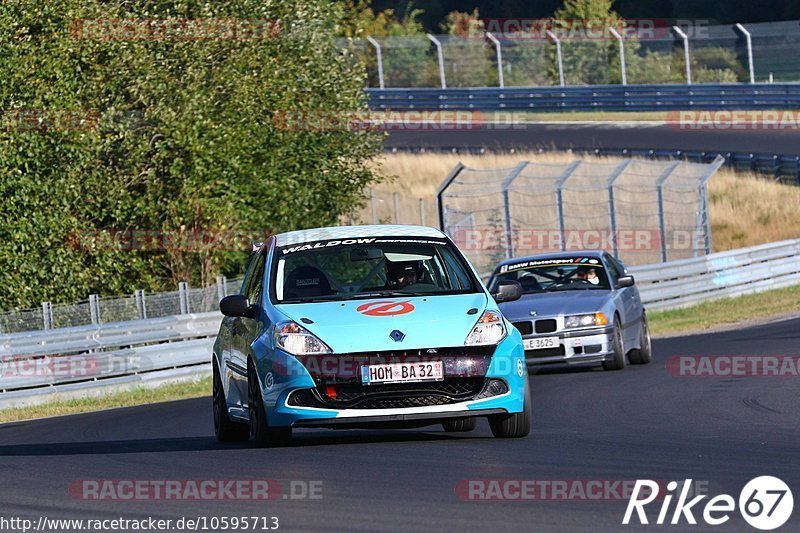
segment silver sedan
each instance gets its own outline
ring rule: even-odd
[[[511,259],[500,263],[490,278],[488,287],[499,304],[502,314],[522,333],[527,364],[601,362],[605,370],[621,370],[629,363],[644,364],[651,362],[652,352],[646,314],[633,278],[620,261],[603,251],[580,251],[538,255]]]

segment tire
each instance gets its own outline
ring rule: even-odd
[[[530,392],[530,385],[526,382],[525,386],[523,411],[520,413],[516,413],[504,415],[493,415],[488,417],[489,424],[493,435],[498,438],[521,438],[527,436],[530,432],[531,428],[532,408],[532,402]]]
[[[445,432],[467,432],[475,429],[477,425],[477,419],[473,417],[471,418],[463,418],[448,420],[442,423],[443,428]]]
[[[213,409],[212,407],[215,436],[219,442],[243,442],[248,440],[249,436],[249,429],[246,424],[238,423],[231,420],[228,414],[226,398],[217,366],[215,362],[213,366],[213,378],[212,393]]]
[[[644,312],[642,318],[642,325],[640,329],[640,349],[632,350],[629,356],[630,362],[632,364],[646,364],[652,362],[652,348],[650,335],[646,315]]]
[[[255,446],[260,448],[267,447],[282,446],[287,444],[291,441],[292,427],[270,427],[268,424],[260,388],[256,372],[251,360],[248,365],[248,391],[249,427],[249,436],[253,439]]]
[[[603,361],[602,364],[604,370],[621,370],[625,368],[626,364],[626,358],[623,347],[621,325],[619,319],[615,316],[612,335],[613,335],[613,340],[612,344],[613,348],[613,359],[610,361]]]

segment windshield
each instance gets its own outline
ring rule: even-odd
[[[523,293],[547,292],[577,290],[609,290],[610,286],[608,278],[602,263],[599,259],[576,256],[577,257],[525,261],[501,266],[492,280],[490,290],[493,290],[499,280],[515,280],[521,284]]]
[[[271,278],[271,297],[274,303],[295,303],[321,301],[333,301],[394,296],[446,295],[478,292],[478,285],[465,261],[453,245],[446,240],[386,237],[320,241],[276,247]]]

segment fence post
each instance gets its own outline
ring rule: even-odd
[[[504,88],[504,78],[502,66],[502,55],[501,44],[499,40],[490,32],[486,32],[486,36],[494,45],[496,51],[498,74],[498,80],[500,88]]]
[[[725,162],[725,158],[718,154],[700,180],[700,190],[699,188],[700,198],[699,215],[704,228],[704,247],[706,255],[710,254],[712,250],[712,241],[709,211],[708,210],[708,199],[707,182]]]
[[[689,44],[689,40],[687,34],[682,31],[678,26],[673,26],[673,29],[683,41],[685,65],[687,81],[687,85],[692,85],[691,68],[690,59]]]
[[[505,178],[502,185],[502,190],[504,209],[504,228],[505,234],[506,256],[507,259],[514,257],[514,245],[512,220],[510,208],[509,188],[529,163],[528,161],[523,161],[513,168]]]
[[[627,85],[626,66],[624,46],[624,40],[622,36],[612,27],[610,27],[609,30],[612,35],[616,38],[619,44],[621,69],[621,77],[622,85]]]
[[[442,90],[446,88],[446,84],[444,64],[442,46],[439,40],[431,34],[427,34],[427,37],[436,45],[437,49],[438,62],[441,85]]]
[[[94,325],[100,325],[100,317],[99,298],[97,294],[89,294],[88,301],[90,310],[91,324]]]
[[[134,295],[137,309],[140,321],[147,319],[147,314],[145,294],[144,290],[139,289],[135,291]]]
[[[375,189],[370,188],[370,198],[371,212],[372,224],[377,224],[376,200]]]
[[[420,225],[425,226],[425,203],[424,198],[419,198],[420,218]]]
[[[626,159],[615,168],[609,176],[607,180],[607,184],[608,200],[612,247],[614,257],[619,258],[615,207],[614,192],[614,184],[618,178],[624,171],[627,166],[631,163],[632,159]]]
[[[179,291],[180,315],[190,314],[190,310],[188,294],[188,284],[185,282],[179,282]]]
[[[42,308],[43,328],[44,330],[48,330],[53,328],[53,321],[52,306],[51,302],[47,301],[41,303]]]
[[[557,213],[562,252],[566,250],[565,225],[563,207],[563,187],[567,180],[583,161],[577,160],[569,165],[555,183],[557,202]]]
[[[676,161],[667,166],[667,167],[662,173],[656,181],[657,201],[657,205],[659,224],[661,251],[661,258],[662,262],[667,262],[666,239],[666,235],[664,211],[663,198],[663,186],[665,182],[672,173],[681,163],[681,161]]]
[[[745,36],[747,49],[748,59],[749,72],[750,84],[755,83],[754,76],[754,65],[753,58],[752,41],[750,32],[746,30],[742,24],[738,23],[734,26]]]
[[[465,167],[463,163],[459,161],[450,172],[443,182],[439,186],[436,193],[436,197],[437,211],[439,219],[439,229],[444,232],[445,230],[445,207],[443,203],[443,195],[446,190]]]
[[[399,196],[397,192],[394,192],[393,195],[394,220],[395,224],[399,224]]]
[[[551,31],[547,29],[546,34],[556,45],[557,63],[559,75],[560,86],[565,86],[562,54],[561,43],[557,36]]]
[[[373,45],[376,50],[377,58],[377,63],[379,82],[379,89],[385,89],[384,78],[382,58],[382,51],[381,46],[372,36],[367,36],[366,38],[368,42]]]
[[[227,280],[225,276],[217,276],[216,279],[217,287],[218,299],[221,300],[227,296]]]

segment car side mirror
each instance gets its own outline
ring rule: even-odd
[[[493,296],[497,303],[514,301],[519,299],[522,294],[522,286],[518,281],[512,280],[499,280],[496,287],[496,292]]]
[[[243,295],[237,294],[227,296],[220,301],[220,310],[223,315],[231,317],[252,317],[255,315],[256,307],[251,305],[247,297]]]
[[[618,278],[616,286],[618,288],[624,288],[633,286],[635,282],[633,275],[627,275]]]

